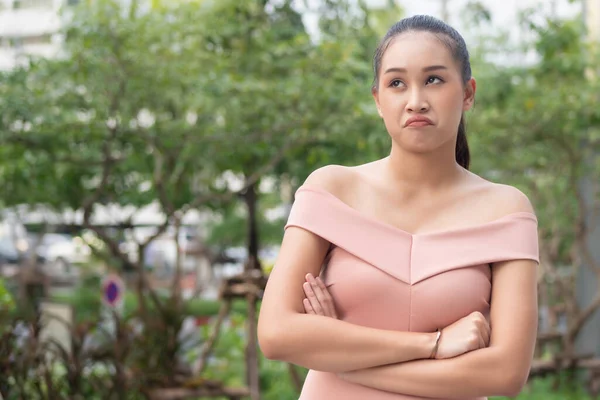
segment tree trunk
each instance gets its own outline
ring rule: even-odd
[[[174,240],[176,248],[175,271],[173,280],[172,285],[172,298],[175,303],[176,307],[179,309],[182,299],[182,290],[181,288],[182,284],[181,280],[182,276],[182,252],[181,245],[179,240],[179,236],[181,228],[181,220],[176,218],[175,223],[175,235]]]
[[[256,313],[258,298],[254,292],[246,294],[247,308],[246,335],[247,333],[246,362],[247,383],[250,391],[250,396],[251,400],[260,400],[259,364],[257,332],[257,317]],[[249,185],[243,193],[243,197],[248,211],[248,223],[247,240],[248,258],[244,267],[244,276],[248,283],[252,282],[252,276],[257,273],[263,274],[258,254],[259,248],[259,239],[257,211],[258,207],[258,197],[256,191],[258,181]]]
[[[138,310],[144,321],[146,321],[147,311],[146,302],[144,294],[145,288],[145,252],[146,246],[138,244],[138,253],[137,266],[134,273],[137,278],[136,285],[136,292],[138,300]]]
[[[257,214],[258,200],[256,190],[257,183],[250,184],[247,189],[243,194],[244,200],[247,208],[248,214],[247,248],[248,250],[248,261],[245,265],[247,271],[250,269],[261,269],[260,263],[258,258],[259,242],[258,221]]]

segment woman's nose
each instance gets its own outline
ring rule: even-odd
[[[422,90],[416,89],[410,91],[406,106],[406,110],[412,112],[424,112],[429,109],[429,105],[427,101],[426,97]]]

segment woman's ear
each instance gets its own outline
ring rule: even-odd
[[[465,87],[463,103],[463,111],[467,111],[471,109],[474,103],[476,90],[477,86],[476,83],[476,79],[472,78],[466,83]]]
[[[375,101],[378,113],[381,118],[383,118],[383,115],[381,109],[380,103],[379,101],[377,88],[374,85],[371,90],[372,91],[372,95]]]

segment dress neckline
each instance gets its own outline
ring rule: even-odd
[[[497,225],[510,220],[521,219],[530,219],[537,223],[537,217],[533,213],[525,211],[510,213],[485,223],[463,227],[446,229],[420,233],[412,233],[396,226],[367,215],[348,204],[333,194],[319,187],[305,184],[298,188],[297,192],[304,191],[311,191],[322,195],[329,199],[333,203],[338,205],[362,220],[385,229],[411,238],[437,236],[443,235],[456,234],[483,229],[492,226]]]

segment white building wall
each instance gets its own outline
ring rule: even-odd
[[[585,14],[584,16],[589,37],[594,40],[600,41],[600,0],[584,0],[585,4]]]
[[[0,70],[10,69],[25,61],[28,54],[37,56],[50,57],[55,56],[61,48],[61,39],[58,33],[61,25],[60,14],[61,8],[69,2],[75,3],[71,0],[0,0]]]

